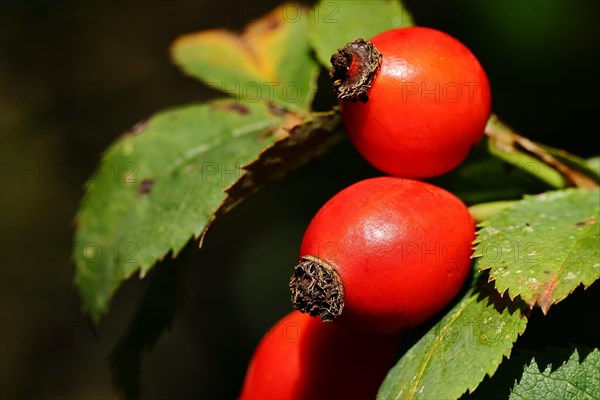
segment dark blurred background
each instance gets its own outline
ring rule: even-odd
[[[148,287],[148,279],[132,278],[115,296],[110,312],[94,333],[79,313],[70,254],[73,233],[72,224],[86,178],[90,176],[107,146],[137,121],[162,108],[213,98],[217,93],[184,76],[169,62],[168,46],[179,34],[219,27],[238,29],[278,5],[276,1],[203,0],[91,1],[2,1],[0,16],[0,101],[1,173],[0,399],[107,399],[119,397],[111,383],[107,355],[124,332]],[[205,250],[192,256],[188,299],[173,325],[142,358],[142,385],[147,399],[235,398],[254,345],[271,324],[290,310],[287,283],[303,230],[318,207],[339,189],[373,172],[346,142],[247,201],[216,224],[205,240]],[[491,77],[495,112],[527,136],[587,157],[599,152],[597,119],[600,61],[598,42],[600,3],[596,1],[557,0],[537,1],[413,1],[407,1],[418,24],[444,29],[466,43],[479,58]]]

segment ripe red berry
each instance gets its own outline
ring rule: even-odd
[[[358,150],[373,166],[389,174],[412,178],[422,178],[436,176],[450,171],[463,161],[471,148],[480,140],[490,114],[491,100],[489,81],[481,65],[469,49],[456,39],[440,31],[422,27],[412,27],[389,30],[374,37],[368,42],[358,38],[332,57],[332,68],[330,72],[340,102],[342,119],[351,139]]]
[[[327,399],[374,399],[377,391],[392,363],[398,340],[397,335],[372,335],[334,324],[326,324],[316,318],[294,311],[278,322],[263,338],[256,349],[248,368],[239,400],[262,399],[310,400]]]
[[[325,320],[338,320],[342,323],[374,332],[396,332],[422,323],[446,306],[461,288],[471,268],[472,243],[475,237],[474,223],[465,205],[451,193],[427,183],[394,177],[380,177],[361,181],[336,194],[315,215],[304,234],[300,251],[300,263],[296,267],[290,283],[294,308]]]

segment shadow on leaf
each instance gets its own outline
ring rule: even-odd
[[[142,356],[144,351],[150,351],[164,332],[171,327],[178,313],[182,309],[188,294],[188,284],[197,247],[191,240],[174,260],[169,253],[164,259],[158,262],[149,276],[150,281],[146,292],[127,330],[119,340],[108,357],[113,383],[126,399],[137,399],[141,397],[142,393],[140,381]]]
[[[495,287],[494,282],[489,280],[489,275],[488,271],[483,271],[477,278],[475,293],[478,293],[477,302],[482,301],[487,299],[488,305],[493,305],[496,310],[500,313],[502,313],[506,310],[511,315],[518,311],[520,312],[522,316],[529,316],[531,310],[523,300],[518,296],[511,300],[507,293],[499,293]]]

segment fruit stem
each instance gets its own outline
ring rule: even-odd
[[[344,305],[344,293],[342,281],[334,268],[319,258],[311,256],[304,256],[295,268],[289,284],[292,302],[295,309],[313,316],[318,316],[324,321],[331,321],[341,315]]]
[[[343,48],[339,49],[331,58],[332,67],[330,69],[329,74],[333,82],[333,86],[337,96],[341,100],[349,99],[355,102],[361,101],[365,104],[368,100],[368,92],[375,77],[380,67],[382,58],[381,54],[373,44],[361,38],[357,39],[349,43]]]
[[[552,154],[549,149],[520,135],[493,113],[489,119],[484,132],[489,139],[489,150],[495,156],[520,168],[542,180],[554,188],[561,189],[569,186],[594,189],[599,186],[597,182],[583,173],[571,167]],[[536,168],[527,168],[532,166]]]

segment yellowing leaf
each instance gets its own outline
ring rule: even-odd
[[[172,54],[175,62],[188,74],[219,90],[226,92],[239,101],[254,102],[266,100],[294,110],[308,110],[316,89],[315,81],[318,70],[316,62],[312,59],[306,36],[307,25],[305,17],[290,19],[286,8],[295,7],[304,15],[308,12],[297,5],[284,4],[260,19],[248,25],[242,34],[219,29],[184,35],[175,41],[172,48]]]

